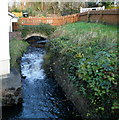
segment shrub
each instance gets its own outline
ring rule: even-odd
[[[55,28],[56,27],[49,25],[51,24],[46,24],[42,23],[39,25],[32,25],[20,26],[20,30],[22,33],[22,37],[25,37],[27,34],[32,33],[40,33],[45,35],[48,36],[54,32]]]
[[[10,11],[13,12],[20,12],[22,11],[18,8],[14,8]]]

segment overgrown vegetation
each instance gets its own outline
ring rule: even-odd
[[[47,17],[52,16],[59,16],[63,15],[62,16],[71,14],[80,13],[80,7],[86,8],[86,7],[90,8],[88,7],[100,7],[105,6],[105,8],[112,9],[118,9],[118,7],[114,7],[114,2],[97,2],[99,1],[95,2],[59,2],[61,1],[57,2],[48,2],[42,1],[44,2],[27,2],[25,6],[24,3],[19,4],[19,5],[15,2],[14,2],[12,7],[9,6],[9,11],[14,12],[28,12],[29,16],[35,17],[34,16],[40,17],[43,16]],[[118,3],[117,1],[117,6],[119,6]]]
[[[21,40],[13,39],[14,40],[10,40],[10,59],[11,57],[10,62],[11,67],[19,68],[17,67],[19,67],[18,62],[23,53],[23,51],[24,53],[29,44],[26,42]]]
[[[28,34],[35,33],[40,33],[44,35],[48,36],[52,34],[56,28],[56,27],[49,25],[51,24],[45,24],[43,23],[39,25],[30,25],[20,26],[20,30],[22,33],[22,37],[24,37]]]
[[[60,27],[55,31],[51,37],[51,43],[49,47],[47,60],[48,59],[50,59],[54,61],[60,60],[59,66],[61,67],[62,71],[63,71],[67,72],[70,82],[78,89],[78,93],[76,94],[79,94],[86,98],[89,102],[91,106],[94,106],[94,114],[97,114],[103,118],[109,117],[107,118],[112,118],[116,117],[116,113],[119,108],[119,101],[118,96],[119,96],[117,80],[119,76],[118,75],[118,71],[119,69],[117,63],[118,50],[117,45],[118,47],[117,40],[117,27],[115,26],[110,26],[101,24],[91,23],[85,23],[81,22],[79,23],[67,24],[67,25]],[[87,115],[90,116],[89,112]],[[52,64],[55,65],[55,63]]]

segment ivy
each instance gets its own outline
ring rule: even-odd
[[[67,70],[68,77],[70,81],[78,90],[78,94],[82,94],[85,98],[89,100],[90,105],[93,105],[95,109],[94,108],[94,113],[100,114],[103,116],[108,113],[109,113],[111,116],[114,111],[114,109],[119,109],[118,96],[118,87],[117,80],[119,76],[118,75],[118,67],[117,63],[118,53],[117,45],[116,36],[117,29],[115,29],[116,27],[107,26],[98,24],[86,23],[78,23],[74,24],[70,24],[59,28],[60,32],[65,31],[65,35],[63,34],[59,35],[59,37],[53,38],[55,39],[51,41],[52,48],[51,46],[50,51],[52,54],[51,59],[52,57],[57,55],[57,59],[61,59],[62,62],[59,64],[63,71]],[[89,116],[88,112],[86,116]]]

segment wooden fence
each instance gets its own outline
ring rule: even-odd
[[[110,10],[106,10],[90,11],[82,13],[79,13],[71,15],[56,17],[40,17],[24,18],[20,18],[19,21],[20,25],[40,25],[42,23],[49,24],[55,26],[59,26],[69,23],[73,23],[78,21],[91,22],[107,23],[110,24],[119,25],[119,13],[118,11],[119,9],[114,9]]]
[[[86,12],[82,13],[80,13],[80,21],[89,22],[93,22],[106,23],[115,25],[119,25],[119,9],[110,9],[112,10],[107,9],[107,10],[93,11]]]
[[[55,17],[43,17],[35,18],[37,17],[27,18],[20,18],[19,21],[21,25],[39,25],[41,23],[49,24],[55,26],[59,26],[69,23],[73,23],[79,21],[79,14],[80,16],[79,12],[78,14],[69,15],[65,16]]]

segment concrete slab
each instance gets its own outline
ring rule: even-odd
[[[21,77],[19,72],[15,69],[11,69],[10,75],[6,78],[2,78],[2,90],[9,89],[9,88],[13,88],[17,89],[17,88],[21,87]]]

